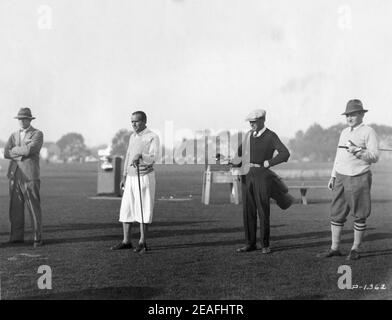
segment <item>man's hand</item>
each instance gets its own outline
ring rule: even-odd
[[[332,191],[333,190],[335,186],[335,182],[336,178],[335,177],[331,177],[328,183],[328,189]]]
[[[350,140],[346,143],[347,148],[347,152],[348,152],[356,156],[361,150],[362,152],[362,148],[357,146],[357,145]]]
[[[120,190],[122,190],[122,192],[125,187],[126,176],[123,176],[123,177],[120,183]]]
[[[352,145],[348,147],[347,151],[352,154],[354,155],[363,150],[362,149],[362,148],[356,146],[352,146]]]
[[[34,141],[31,139],[26,139],[22,142],[27,145],[32,143]]]
[[[226,166],[230,169],[231,169],[235,166],[234,163],[233,163],[229,160],[227,164],[224,165]]]
[[[269,168],[270,166],[269,161],[267,160],[265,160],[263,164],[264,168]]]
[[[135,167],[140,163],[140,159],[142,159],[142,154],[137,154],[133,157],[132,162],[133,166]]]

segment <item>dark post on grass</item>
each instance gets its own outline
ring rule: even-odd
[[[107,157],[105,156],[100,159],[98,167],[97,190],[97,195],[102,196],[116,196],[120,197],[121,195],[120,185],[121,177],[121,171],[122,161],[121,157]]]

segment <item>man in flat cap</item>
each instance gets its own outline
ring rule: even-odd
[[[236,250],[240,253],[257,250],[256,240],[257,226],[257,215],[259,215],[260,223],[260,230],[262,245],[262,253],[267,254],[271,252],[270,245],[270,196],[280,194],[279,199],[283,195],[287,193],[287,189],[277,176],[269,168],[288,160],[290,155],[288,150],[275,133],[265,127],[266,114],[265,110],[255,110],[245,119],[250,122],[251,129],[246,135],[233,162],[238,165],[239,163],[243,169],[241,177],[242,185],[243,216],[244,222],[246,245]],[[281,205],[287,208],[292,204],[290,197],[289,201]],[[278,153],[274,156],[275,150]]]
[[[330,257],[342,255],[339,249],[340,239],[343,227],[350,212],[350,210],[354,218],[354,242],[350,252],[347,257],[347,260],[356,260],[360,258],[359,250],[366,228],[366,221],[371,212],[371,200],[370,193],[372,181],[372,174],[370,170],[371,164],[377,162],[379,158],[378,139],[376,132],[370,127],[363,123],[364,114],[368,111],[363,108],[363,104],[360,100],[354,99],[347,102],[346,111],[341,115],[345,115],[348,127],[342,131],[340,138],[330,180],[327,187],[332,191],[331,213],[330,214],[331,224],[332,244],[330,249],[323,253],[319,254],[319,257]]]
[[[11,160],[10,163],[7,176],[9,180],[10,202],[9,213],[11,226],[10,243],[24,243],[24,225],[25,219],[24,210],[26,205],[30,213],[32,221],[34,243],[34,247],[42,246],[42,226],[41,215],[40,192],[40,152],[43,142],[43,133],[31,126],[31,122],[34,118],[29,108],[21,108],[15,118],[19,121],[20,129],[12,134],[5,145],[4,154],[5,158]]]

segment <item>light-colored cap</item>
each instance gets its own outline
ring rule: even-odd
[[[266,111],[261,109],[258,109],[253,111],[246,117],[245,121],[254,121],[259,118],[265,117],[266,115]]]

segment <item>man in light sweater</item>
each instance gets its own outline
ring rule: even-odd
[[[371,212],[371,194],[372,174],[370,170],[371,164],[377,162],[379,158],[378,139],[376,132],[370,127],[363,123],[364,114],[368,111],[364,109],[361,100],[354,99],[347,102],[346,111],[342,114],[346,116],[348,127],[342,131],[340,138],[332,172],[328,187],[332,192],[331,215],[331,222],[332,244],[329,250],[319,255],[319,257],[330,257],[342,255],[339,249],[340,240],[343,227],[350,212],[351,212],[354,218],[354,243],[346,260],[356,260],[360,258],[359,250],[366,228],[366,221]]]
[[[124,189],[121,205],[119,221],[123,223],[123,241],[112,247],[111,250],[132,249],[133,247],[131,241],[131,223],[136,222],[140,223],[140,239],[138,244],[134,251],[142,253],[148,250],[146,242],[146,231],[145,224],[152,224],[155,193],[155,174],[153,166],[158,159],[159,155],[159,137],[153,132],[146,127],[147,117],[143,111],[137,111],[132,114],[131,120],[134,131],[131,135],[125,159],[123,177],[120,187]],[[139,185],[137,171],[137,165],[140,169],[140,183],[142,203],[140,201]]]

